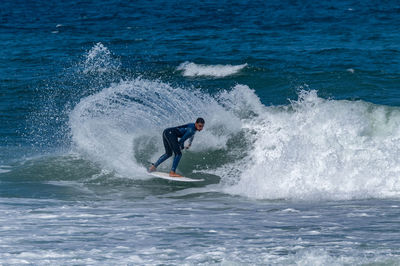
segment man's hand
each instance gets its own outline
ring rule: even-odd
[[[187,145],[185,145],[184,149],[186,149],[186,150],[190,148],[191,145],[189,144]]]

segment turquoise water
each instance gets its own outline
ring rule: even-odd
[[[0,98],[0,264],[11,264],[179,265],[400,265],[400,151],[399,36],[400,6],[395,2],[315,1],[185,1],[140,1],[125,3],[110,1],[66,1],[62,3],[2,1],[0,31]],[[206,118],[205,129],[197,134],[190,150],[184,152],[178,171],[188,177],[206,179],[196,184],[177,183],[151,178],[145,168],[163,153],[161,133],[164,128],[194,121],[199,116]],[[166,161],[159,169],[167,172],[172,162]]]

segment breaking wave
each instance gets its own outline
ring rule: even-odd
[[[206,119],[206,129],[197,135],[191,152],[200,154],[203,159],[213,155],[213,166],[203,170],[220,176],[222,190],[227,193],[262,199],[321,199],[347,199],[373,197],[398,197],[400,193],[400,112],[397,108],[375,105],[364,102],[330,100],[319,98],[316,91],[300,91],[298,100],[293,100],[286,106],[266,106],[262,104],[255,92],[245,85],[237,85],[229,91],[223,91],[214,97],[200,91],[174,87],[160,81],[152,81],[139,78],[115,84],[94,95],[85,98],[75,107],[70,116],[70,123],[75,147],[120,174],[135,178],[142,178],[145,171],[145,162],[155,160],[163,151],[160,134],[164,128],[178,124],[190,122],[200,115]],[[226,161],[227,154],[237,153],[231,161]],[[214,151],[222,151],[218,157]]]
[[[199,115],[206,120],[205,130],[197,134],[191,150],[185,156],[190,162],[185,165],[186,173],[194,172],[220,176],[219,190],[226,193],[260,199],[303,199],[307,200],[330,199],[388,198],[400,196],[400,109],[396,107],[381,106],[361,101],[322,99],[315,90],[299,91],[297,100],[290,100],[286,106],[267,106],[262,103],[254,90],[245,85],[237,85],[228,90],[223,90],[213,95],[200,90],[176,86],[160,81],[141,78],[131,78],[110,85],[96,93],[81,99],[69,114],[69,123],[74,149],[101,164],[104,169],[110,170],[122,176],[137,179],[147,178],[145,172],[149,162],[154,161],[163,153],[161,133],[164,128],[194,121]],[[221,65],[208,66],[185,62],[178,69],[188,76],[205,75],[217,77],[234,74],[244,68],[246,64],[237,66]],[[97,44],[87,55],[86,71],[112,71],[118,67],[118,60],[113,60],[109,51],[102,44]]]

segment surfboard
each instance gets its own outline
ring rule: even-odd
[[[156,172],[150,172],[149,174],[155,177],[161,178],[163,179],[175,181],[182,182],[200,182],[205,180],[203,179],[193,179],[186,177],[171,177],[170,178],[169,173],[167,173],[155,171]]]

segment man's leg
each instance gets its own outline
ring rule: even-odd
[[[181,150],[178,142],[178,138],[177,137],[173,135],[174,136],[168,136],[168,141],[175,155],[174,158],[170,174],[170,176],[177,177],[182,177],[178,174],[176,174],[176,170],[178,166],[180,160],[182,156]]]
[[[165,154],[164,154],[158,159],[156,163],[152,164],[152,165],[149,169],[150,172],[152,172],[156,170],[156,169],[159,165],[170,157],[172,156],[172,150],[168,141],[165,130],[163,133],[163,142],[165,150]]]

